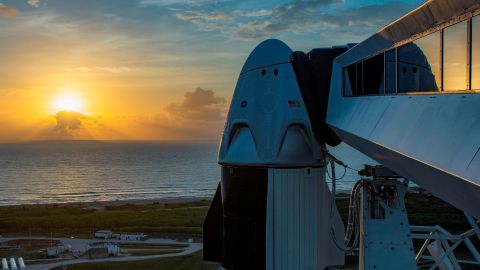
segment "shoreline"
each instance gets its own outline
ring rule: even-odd
[[[0,205],[0,208],[15,208],[36,207],[40,208],[61,207],[79,207],[88,209],[102,208],[106,206],[136,205],[138,206],[154,204],[176,204],[196,202],[206,200],[212,202],[214,195],[210,196],[181,197],[151,198],[153,199],[126,199],[116,200],[94,201],[61,202],[43,203],[34,203],[12,204]],[[408,193],[413,194],[419,194],[432,195],[431,193],[420,187],[414,187],[409,187]],[[347,198],[351,195],[349,190],[337,190],[336,198]]]
[[[174,204],[189,203],[207,200],[208,201],[213,200],[213,196],[200,196],[196,197],[175,197],[152,199],[133,199],[117,200],[95,201],[66,202],[40,203],[10,204],[12,205],[0,205],[0,208],[7,209],[14,209],[30,207],[35,208],[44,208],[67,207],[77,207],[85,209],[91,209],[102,208],[106,206],[112,206],[133,205],[140,206],[144,205],[159,204]]]

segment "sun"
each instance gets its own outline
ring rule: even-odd
[[[72,93],[65,93],[55,97],[52,103],[52,108],[55,112],[62,111],[71,111],[82,112],[84,108],[84,103],[80,96],[76,94]]]

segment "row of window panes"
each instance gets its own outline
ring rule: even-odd
[[[441,56],[442,31],[438,31],[406,44],[344,68],[344,96],[378,95],[413,92],[438,92],[442,87],[442,76],[443,78],[443,91],[458,91],[472,89],[480,89],[480,15],[471,19],[471,69],[468,68],[468,21],[461,22],[443,29],[443,68]],[[468,83],[470,71],[470,88]]]

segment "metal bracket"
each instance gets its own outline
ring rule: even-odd
[[[374,269],[405,270],[416,269],[415,255],[410,231],[408,218],[404,203],[404,195],[408,185],[407,181],[384,167],[377,166],[375,167],[366,167],[364,171],[366,176],[372,176],[371,180],[362,180],[369,184],[362,186],[361,196],[360,251],[359,270]]]

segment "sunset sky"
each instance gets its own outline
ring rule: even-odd
[[[217,140],[220,136],[225,116],[240,69],[249,53],[261,40],[278,37],[295,50],[308,51],[313,48],[361,41],[386,24],[419,5],[422,1],[324,0],[300,1],[156,0],[0,0],[0,141],[76,139],[161,140]]]

